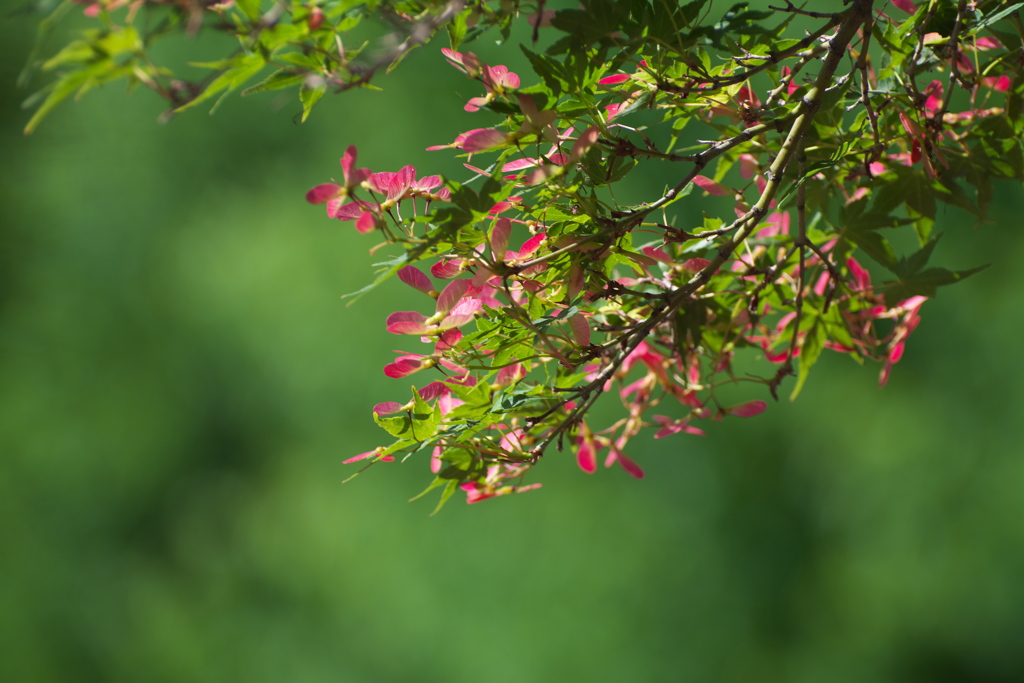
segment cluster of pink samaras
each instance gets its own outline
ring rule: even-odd
[[[435,401],[443,418],[462,403],[452,386],[473,386],[480,380],[467,366],[462,329],[485,310],[524,305],[543,285],[534,278],[547,268],[546,254],[602,249],[585,238],[549,239],[545,225],[501,215],[515,209],[526,209],[520,197],[511,197],[491,207],[492,224],[487,238],[473,256],[442,256],[427,273],[408,265],[396,273],[404,283],[434,300],[432,312],[396,311],[386,318],[389,333],[417,336],[434,347],[429,355],[396,351],[398,357],[383,368],[387,377],[402,378],[434,368],[444,376],[417,389],[422,400]],[[606,451],[605,466],[619,465],[633,477],[643,477],[643,470],[623,452],[627,443],[646,424],[642,416],[668,395],[690,410],[682,419],[653,414],[658,439],[678,433],[703,434],[693,420],[754,416],[767,408],[764,400],[723,407],[700,395],[709,385],[695,353],[688,358],[662,351],[656,344],[640,341],[609,377],[595,361],[584,367],[591,381],[605,375],[604,392],[612,391],[614,382],[629,415],[604,431],[592,432],[581,419],[574,437],[579,468],[594,473],[600,452]],[[427,149],[455,149],[472,155],[504,147],[531,133],[551,142],[547,155],[515,159],[502,165],[505,181],[523,187],[539,184],[571,167],[598,141],[599,129],[593,126],[574,138],[572,128],[559,132],[554,127],[555,111],[539,111],[532,96],[516,93],[521,79],[503,66],[489,67],[472,54],[443,50],[450,63],[484,85],[485,95],[470,99],[464,109],[474,112],[499,97],[515,97],[526,120],[518,131],[509,133],[491,128],[473,129],[458,136],[453,143]],[[309,203],[325,203],[329,217],[351,222],[362,233],[401,224],[403,201],[416,213],[418,200],[426,213],[431,202],[451,199],[439,176],[417,177],[410,165],[395,173],[376,173],[356,166],[356,149],[350,146],[341,160],[344,180],[315,186],[306,196]],[[810,288],[821,297],[831,285],[834,303],[853,297],[859,304],[843,311],[853,347],[825,341],[826,348],[873,357],[884,349],[880,383],[884,384],[917,323],[925,297],[916,296],[889,307],[871,284],[869,273],[852,257],[845,260],[850,282],[833,282],[834,274],[815,253],[806,260],[807,272],[819,272]],[[625,288],[652,285],[671,292],[679,275],[693,276],[711,265],[707,259],[693,257],[681,262],[669,255],[666,242],[628,255],[644,275],[618,278],[614,283]],[[769,362],[782,364],[798,356],[802,343],[786,343],[796,312],[782,315],[769,326],[763,322],[772,312],[762,303],[756,322],[744,311],[730,321],[737,336],[762,349]],[[774,201],[751,247],[726,264],[739,277],[753,282],[763,277],[756,264],[770,249],[761,240],[790,234],[790,212],[776,208]],[[588,350],[594,331],[606,333],[592,312],[577,311],[558,319],[560,348],[550,344],[537,351],[564,364],[569,349]],[[469,503],[529,488],[512,484],[529,468],[525,458],[491,465],[483,479],[463,484]],[[543,436],[513,424],[491,425],[502,451],[522,455]],[[909,152],[888,154],[888,163],[910,165],[930,156],[920,152],[928,139],[918,124],[903,116]],[[748,124],[743,113],[762,106],[754,92],[746,86],[735,95],[735,104],[712,107],[711,115],[724,115]],[[735,197],[738,217],[751,210],[743,191],[698,174],[692,182],[709,194]],[[606,294],[585,291],[585,272],[574,264],[562,284],[567,302],[582,295],[591,304]],[[764,169],[756,157],[746,153],[739,157],[740,176],[761,193],[765,189]],[[492,377],[494,390],[512,385],[526,378],[527,368],[513,357]],[[943,86],[938,80],[926,88],[926,112],[934,115],[942,104]],[[599,82],[608,89],[645,78],[645,64],[636,73],[607,76]],[[640,91],[622,92],[623,102],[605,107],[606,126],[615,127],[613,120]],[[514,223],[527,224],[531,234],[517,250],[510,249]],[[407,411],[411,405],[387,401],[373,407],[379,417]],[[729,371],[733,351],[724,351],[709,366],[713,373]],[[431,471],[441,470],[444,441],[433,449]],[[378,449],[348,459],[393,460]],[[876,337],[877,320],[894,321],[885,337]],[[793,284],[791,275],[781,271],[773,282],[785,286]],[[844,198],[847,204],[860,200],[867,190],[863,188]],[[886,172],[886,163],[874,162],[868,171],[876,175]],[[952,115],[959,119],[989,115],[989,110]],[[830,255],[837,241],[820,246],[819,253]],[[1004,91],[1008,84],[998,80],[984,85]],[[570,400],[561,409],[567,417],[576,407]],[[467,163],[466,167],[481,175],[490,174]],[[799,87],[790,82],[789,95]],[[903,10],[911,3],[895,2]]]

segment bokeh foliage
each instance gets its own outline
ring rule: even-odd
[[[376,444],[378,433],[367,408],[394,390],[379,370],[391,358],[382,319],[406,294],[397,282],[346,308],[338,297],[370,279],[364,240],[301,201],[352,140],[376,169],[412,163],[425,172],[453,172],[445,155],[409,159],[408,150],[450,140],[474,119],[436,121],[475,92],[429,47],[383,81],[385,93],[353,92],[323,100],[307,123],[297,127],[292,100],[230,100],[212,119],[197,111],[157,127],[161,103],[108,89],[59,111],[29,140],[13,83],[29,44],[28,20],[3,21],[0,304],[0,681],[520,681],[525,680],[1014,681],[1024,674],[1024,465],[1019,444],[1024,316],[1018,304],[1024,248],[1016,230],[1024,199],[1016,188],[998,186],[992,223],[975,229],[971,218],[947,212],[940,255],[967,264],[995,262],[989,271],[938,295],[886,390],[845,358],[826,358],[799,401],[753,420],[713,425],[708,438],[643,443],[648,478],[639,483],[613,469],[588,478],[567,458],[551,457],[543,490],[426,518],[432,504],[400,502],[419,490],[426,462],[377,468],[344,487],[342,459]]]

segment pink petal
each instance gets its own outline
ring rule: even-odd
[[[615,85],[623,83],[630,80],[631,76],[624,74],[617,74],[615,75],[604,77],[597,82],[602,85]]]
[[[642,252],[649,257],[658,261],[668,264],[672,264],[673,260],[667,253],[660,249],[648,246],[641,249]]]
[[[465,138],[462,142],[462,149],[470,153],[474,153],[486,151],[504,146],[506,143],[506,134],[494,129],[475,129],[467,133]]]
[[[765,219],[765,227],[758,231],[757,236],[763,238],[767,238],[782,235],[788,235],[790,224],[790,216],[788,212],[774,212]]]
[[[306,197],[306,201],[312,204],[321,204],[336,196],[342,187],[334,183],[324,183],[316,186],[307,192]]]
[[[588,149],[596,143],[600,136],[600,129],[596,127],[591,127],[578,137],[572,148],[570,154],[570,160],[575,161],[581,159]]]
[[[395,174],[388,192],[388,199],[392,201],[399,199],[411,188],[415,180],[415,168],[408,164]]]
[[[611,452],[615,454],[615,459],[623,468],[626,472],[635,478],[639,479],[643,479],[645,475],[643,469],[624,453],[613,448]]]
[[[452,389],[442,382],[435,381],[426,385],[422,388],[418,390],[421,397],[424,401],[429,401],[439,397],[450,393]]]
[[[490,244],[493,258],[497,261],[502,261],[506,252],[512,228],[511,221],[507,218],[499,218],[492,229]]]
[[[693,183],[705,191],[712,195],[721,196],[729,196],[733,194],[733,192],[724,186],[702,175],[698,175],[693,178]]]
[[[502,65],[493,66],[493,67],[484,65],[482,71],[482,79],[485,85],[490,88],[495,88],[499,87],[504,75],[508,73],[507,67]]]
[[[424,368],[429,362],[429,358],[419,355],[406,355],[400,357],[393,362],[384,367],[384,374],[391,378],[401,378],[414,373]]]
[[[486,105],[491,101],[492,97],[475,97],[470,99],[464,107],[464,110],[468,112],[474,112],[479,111],[482,107]]]
[[[591,340],[591,332],[585,316],[581,313],[577,313],[569,318],[569,324],[575,341],[581,346],[586,347],[590,346]]]
[[[524,158],[522,159],[514,160],[503,165],[502,170],[504,172],[516,171],[535,166],[539,163],[537,159],[532,159]]]
[[[365,210],[360,202],[351,202],[344,205],[345,197],[337,197],[328,201],[327,206],[327,211],[329,216],[343,221],[354,220],[358,218],[363,214]]]
[[[380,194],[387,194],[389,189],[396,174],[392,172],[378,172],[371,175],[369,179],[369,184],[372,190]]]
[[[431,330],[426,324],[427,317],[417,312],[405,311],[400,311],[390,314],[386,321],[387,331],[396,334],[423,334]]]
[[[434,289],[432,282],[424,273],[414,266],[406,266],[398,271],[397,275],[402,282],[416,289],[429,295]]]
[[[416,181],[413,185],[414,189],[425,192],[428,192],[442,185],[442,181],[439,175],[435,175],[431,176],[426,176]]]
[[[399,412],[404,410],[404,405],[396,402],[385,402],[374,405],[373,412],[379,416],[382,416]]]
[[[748,179],[754,176],[758,172],[759,168],[757,160],[750,154],[740,154],[740,169],[741,177]]]
[[[497,203],[489,210],[489,214],[495,215],[503,212],[515,206],[521,199],[520,197],[509,197],[508,199]],[[481,175],[486,175],[485,173]]]
[[[442,320],[437,328],[442,330],[459,327],[467,323],[473,319],[475,315],[482,307],[481,301],[475,299],[463,299],[452,309],[451,313]]]
[[[524,366],[520,363],[515,363],[511,365],[503,367],[498,371],[496,378],[495,383],[501,386],[510,384],[520,379],[524,378],[526,374]]]
[[[912,0],[892,0],[892,4],[898,8],[908,13],[912,14],[916,12],[916,7]]]
[[[438,296],[436,308],[436,313],[447,313],[453,309],[465,295],[472,282],[468,279],[460,279],[451,281]]]
[[[739,417],[751,417],[766,411],[767,405],[765,401],[755,400],[727,409],[727,413]]]
[[[536,235],[525,242],[518,253],[518,258],[524,259],[537,251],[546,238],[546,232],[541,232]]]
[[[462,261],[457,259],[451,260],[443,260],[436,263],[430,269],[432,275],[437,278],[442,279],[451,279],[457,277],[463,270],[461,266]]]
[[[857,284],[857,288],[861,290],[866,290],[871,288],[871,282],[870,273],[865,269],[851,256],[847,261],[847,265],[850,272]]]
[[[696,273],[705,269],[711,262],[707,259],[696,257],[687,260],[682,264],[683,268],[689,272]]]
[[[376,227],[377,223],[377,219],[375,215],[368,211],[364,211],[356,221],[355,228],[361,233],[365,234],[373,231]]]
[[[454,347],[463,337],[462,332],[456,329],[444,331],[438,338],[435,347],[435,354],[436,354]]]
[[[590,444],[584,439],[579,439],[577,446],[577,463],[582,471],[593,474],[596,470],[596,456]]]
[[[351,181],[352,178],[357,156],[357,151],[355,145],[348,147],[340,161],[346,182],[347,186],[353,184]]]

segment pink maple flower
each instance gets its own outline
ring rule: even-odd
[[[500,94],[510,89],[518,89],[520,85],[520,79],[518,75],[509,71],[506,66],[499,65],[494,67],[483,65],[481,73],[481,78],[487,92],[485,96],[471,98],[464,107],[464,111],[474,112],[491,102]]]
[[[916,12],[916,7],[915,3],[911,0],[891,0],[892,4],[896,7],[908,13],[912,14]]]
[[[467,493],[467,503],[471,504],[494,497],[533,490],[540,487],[540,483],[523,486],[505,485],[505,482],[520,478],[528,467],[507,463],[503,463],[490,466],[483,481],[471,481],[463,484],[459,487]]]
[[[524,492],[542,487],[540,483],[522,486],[491,487],[486,485],[481,485],[475,482],[467,482],[459,487],[467,493],[467,504],[473,504],[494,497]]]
[[[665,416],[659,415],[655,415],[654,420],[660,424],[661,428],[654,436],[655,439],[660,439],[678,433],[683,432],[695,435],[702,436],[706,435],[704,431],[689,425],[690,418],[675,419]]]
[[[306,196],[307,202],[315,204],[326,203],[327,215],[332,218],[338,217],[339,211],[345,203],[352,191],[371,176],[371,172],[369,168],[355,169],[357,150],[355,146],[349,146],[340,161],[343,170],[344,184],[339,184],[335,182],[317,185],[308,192]]]
[[[451,64],[465,73],[471,78],[475,78],[480,74],[481,68],[481,63],[476,55],[470,52],[462,53],[446,48],[442,48],[441,51]]]
[[[399,311],[389,315],[386,322],[387,331],[397,334],[408,334],[428,336],[436,335],[448,330],[459,327],[471,321],[483,306],[479,300],[471,298],[463,298],[471,283],[469,279],[453,280],[438,296],[435,314],[429,318],[421,313],[410,311]]]
[[[671,385],[665,369],[665,358],[645,341],[641,341],[637,346],[624,360],[616,375],[624,378],[637,363],[642,363],[666,386]]]

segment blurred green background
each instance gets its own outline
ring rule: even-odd
[[[14,80],[29,49],[33,22],[6,18],[0,26],[0,217],[0,681],[251,682],[688,681],[1024,681],[1024,449],[1021,445],[1024,244],[1019,230],[1024,198],[1018,187],[1001,185],[992,223],[978,228],[954,213],[945,217],[938,261],[957,269],[992,261],[995,266],[925,305],[923,321],[886,390],[877,389],[878,366],[862,368],[839,356],[824,358],[798,403],[781,403],[759,418],[711,424],[710,436],[636,441],[630,452],[649,474],[638,482],[617,469],[584,476],[568,456],[552,456],[537,472],[542,490],[467,507],[457,498],[431,519],[432,501],[405,502],[429,481],[425,459],[376,467],[345,486],[343,459],[384,442],[369,407],[405,391],[380,371],[403,344],[383,331],[386,312],[410,306],[410,290],[391,282],[348,308],[339,298],[372,278],[367,249],[375,242],[302,201],[307,188],[341,173],[337,161],[347,144],[358,144],[361,164],[388,171],[413,162],[422,173],[461,173],[450,154],[420,151],[490,121],[460,111],[477,90],[430,46],[381,83],[385,93],[358,92],[324,99],[306,125],[295,125],[296,103],[268,96],[229,100],[214,118],[194,110],[161,127],[156,96],[108,87],[58,111],[29,139]]]

